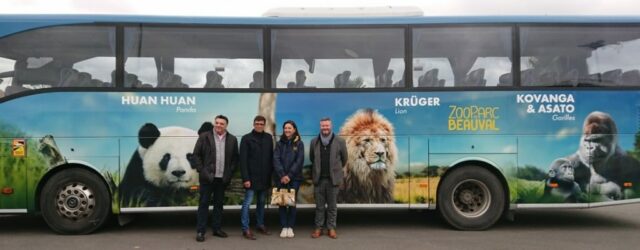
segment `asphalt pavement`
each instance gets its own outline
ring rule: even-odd
[[[517,212],[514,221],[503,220],[489,230],[473,232],[454,230],[447,226],[435,211],[411,211],[404,209],[340,209],[338,217],[338,239],[331,239],[325,236],[318,239],[310,238],[313,220],[313,209],[300,209],[294,239],[279,239],[278,213],[275,209],[267,210],[266,223],[273,233],[269,236],[259,235],[255,241],[243,239],[240,230],[239,211],[224,211],[223,228],[230,236],[224,239],[212,236],[209,231],[205,242],[195,242],[195,212],[145,214],[137,215],[134,221],[122,227],[113,220],[100,230],[90,235],[58,235],[49,230],[41,217],[20,215],[0,216],[0,249],[193,249],[350,249],[388,249],[392,250],[409,249],[604,249],[637,249],[640,244],[640,204],[584,209],[525,210]]]

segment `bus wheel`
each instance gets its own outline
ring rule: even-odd
[[[111,201],[109,192],[103,181],[99,177],[87,170],[75,168],[61,171],[47,181],[42,190],[40,197],[40,206],[43,218],[51,229],[58,233],[65,234],[88,234],[99,228],[107,219],[111,205]]]
[[[505,207],[505,196],[503,188],[499,179],[491,172],[481,167],[475,166],[467,166],[458,169],[446,176],[444,180],[440,183],[437,200],[437,207],[444,219],[453,227],[460,230],[484,230],[490,227],[500,219]]]

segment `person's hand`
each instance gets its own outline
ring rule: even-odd
[[[251,182],[249,181],[245,181],[243,184],[244,188],[251,188]]]
[[[285,176],[282,177],[280,181],[281,181],[282,184],[288,184],[290,182],[290,178],[289,177],[285,175]]]

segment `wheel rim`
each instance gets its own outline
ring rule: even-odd
[[[75,183],[70,183],[60,189],[56,197],[56,204],[58,213],[63,217],[74,221],[83,218],[87,217],[93,213],[95,206],[95,198],[92,190],[82,183],[73,182]]]
[[[477,180],[472,179],[459,182],[454,188],[451,199],[454,208],[457,213],[468,218],[474,218],[483,215],[488,209],[491,202],[491,194],[488,188],[484,183]]]

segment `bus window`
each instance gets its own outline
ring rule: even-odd
[[[404,86],[404,29],[386,28],[388,29],[280,29],[272,30],[272,71],[273,83],[276,88],[387,88]]]
[[[191,83],[190,87],[205,88],[245,88],[250,87],[250,83],[254,81],[253,74],[256,72],[262,72],[263,68],[263,64],[262,59],[245,59],[241,58],[235,59],[229,59],[221,58],[213,59],[191,58],[176,58],[176,64],[175,68],[176,74],[181,75],[185,82]],[[256,76],[257,80],[255,83],[263,81],[263,75]],[[254,72],[248,75],[247,72]]]
[[[4,95],[10,95],[32,89],[55,87],[109,87],[107,73],[115,70],[115,28],[108,26],[98,26],[80,25],[78,26],[61,26],[38,29],[19,33],[0,39],[0,48],[1,68],[0,77],[3,81],[0,85]]]
[[[522,71],[521,76],[523,86],[552,86],[556,85],[569,86],[640,86],[640,63],[637,59],[640,55],[640,28],[634,27],[565,27],[521,27],[521,56],[527,59],[520,63]]]
[[[336,77],[346,72],[350,75],[346,81],[351,83],[355,87],[372,87],[375,80],[373,76],[372,61],[369,59],[349,59],[345,60],[325,59],[319,59],[315,61],[316,72],[322,72],[322,74],[314,73],[309,73],[307,69],[308,67],[304,61],[299,59],[282,59],[282,69],[277,80],[277,88],[293,88],[289,83],[295,83],[295,88],[331,88],[335,86]],[[341,67],[335,67],[338,63]],[[343,70],[344,67],[351,70]],[[305,76],[300,78],[300,75]]]
[[[124,87],[155,87],[156,85],[158,74],[155,63],[154,58],[150,57],[128,57],[125,66],[125,80]]]
[[[484,70],[485,74],[486,86],[511,86],[512,84],[511,72],[512,64],[511,60],[507,57],[479,57],[469,71],[472,72],[480,70]]]
[[[436,28],[417,28],[413,30],[413,53],[414,57],[413,82],[415,87],[473,87],[496,86],[509,86],[513,85],[511,74],[512,67],[510,57],[512,53],[511,34],[511,28],[507,27],[440,27]]]
[[[125,87],[187,88],[262,88],[264,66],[262,58],[262,31],[258,29],[234,29],[178,27],[151,27],[144,26],[133,28],[125,28],[125,50],[126,57],[125,68],[126,72]]]
[[[413,78],[414,86],[421,87],[452,87],[454,82],[453,74],[450,62],[447,58],[414,58],[413,67],[414,65],[414,71]]]
[[[111,75],[114,70],[115,61],[115,57],[97,57],[78,62],[73,65],[72,68],[80,72],[85,72],[90,74],[92,83],[95,87],[103,87],[112,86],[113,80]]]
[[[15,65],[15,61],[10,59],[0,57],[0,98],[4,97],[7,90],[7,87],[12,85],[11,84],[13,79],[13,72],[12,74],[14,63]]]

